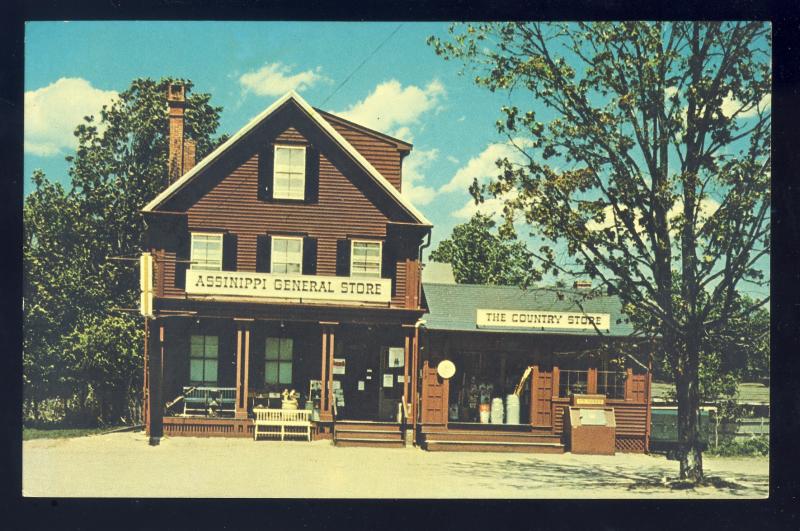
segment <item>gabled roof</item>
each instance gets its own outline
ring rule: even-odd
[[[432,330],[455,331],[470,331],[537,334],[553,334],[597,336],[597,332],[592,330],[514,328],[505,328],[498,330],[477,327],[476,322],[477,309],[571,312],[581,312],[581,306],[586,313],[610,313],[610,331],[604,336],[613,337],[629,336],[635,331],[627,315],[623,313],[621,302],[617,296],[609,295],[587,297],[585,292],[563,289],[556,290],[552,288],[532,288],[525,290],[515,286],[431,283],[423,281],[423,291],[429,312],[422,317],[426,322],[426,328]],[[559,298],[557,291],[564,297]]]
[[[208,166],[235,145],[251,131],[289,101],[293,101],[332,139],[359,165],[363,168],[388,195],[417,222],[423,225],[432,226],[431,222],[406,198],[368,161],[322,116],[294,91],[289,91],[252,120],[225,142],[219,146],[195,166],[165,189],[143,208],[142,212],[152,212],[173,195],[183,188]]]
[[[400,151],[409,152],[413,147],[413,145],[400,139],[351,121],[332,113],[317,108],[313,108],[318,112],[328,121],[334,121],[376,137],[380,138],[393,145]]]

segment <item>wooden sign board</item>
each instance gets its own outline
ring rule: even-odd
[[[610,314],[604,313],[558,312],[530,310],[486,309],[477,309],[476,324],[477,328],[518,328],[541,329],[590,330],[598,329],[605,331],[610,330]]]
[[[250,297],[361,302],[388,303],[391,299],[391,280],[366,278],[312,275],[275,274],[233,271],[203,271],[189,269],[186,274],[186,293],[192,295],[212,295]]]

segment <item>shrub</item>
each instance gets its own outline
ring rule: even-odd
[[[744,440],[737,440],[727,441],[721,444],[716,448],[708,452],[712,455],[717,455],[726,457],[739,456],[764,456],[769,455],[769,438],[766,436],[757,436]]]

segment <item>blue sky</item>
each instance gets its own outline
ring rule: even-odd
[[[196,91],[212,93],[212,103],[224,106],[219,133],[234,133],[293,85],[311,105],[341,114],[363,124],[411,141],[415,149],[404,165],[404,184],[414,204],[435,224],[434,243],[449,234],[453,225],[466,220],[474,210],[467,189],[473,177],[487,177],[494,169],[494,160],[508,149],[493,127],[501,106],[508,103],[508,95],[494,94],[473,85],[469,77],[458,75],[459,65],[439,59],[425,41],[430,34],[445,35],[447,23],[406,23],[332,96],[338,86],[368,55],[398,27],[398,23],[152,22],[38,22],[26,25],[25,91],[54,111],[36,127],[30,119],[26,125],[25,190],[30,191],[32,170],[42,168],[50,178],[67,183],[67,164],[63,157],[75,149],[71,133],[82,115],[92,113],[135,78],[172,76],[193,79]]]
[[[138,77],[180,77],[192,79],[196,91],[212,93],[212,103],[223,107],[219,132],[232,134],[290,88],[296,89],[310,104],[414,143],[414,150],[404,163],[404,192],[434,224],[433,245],[450,234],[453,225],[466,221],[475,210],[467,190],[474,178],[486,181],[495,174],[495,159],[513,152],[494,128],[501,106],[509,104],[508,93],[492,93],[471,83],[471,75],[459,76],[460,64],[441,60],[425,42],[429,35],[446,36],[448,23],[150,22],[70,22],[33,22],[26,24],[25,51],[26,130],[25,135],[25,193],[30,192],[32,170],[41,167],[50,178],[68,185],[66,156],[74,151],[73,129],[85,114],[96,114],[101,106]],[[545,109],[537,108],[537,118],[545,122],[553,117]],[[480,207],[489,212],[499,205],[495,199]],[[749,286],[744,288],[764,295],[768,290]],[[512,96],[518,105],[526,95],[522,92]],[[760,263],[768,271],[768,259]],[[374,55],[369,54],[385,41]],[[366,58],[366,64],[353,73]]]

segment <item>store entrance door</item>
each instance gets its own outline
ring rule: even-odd
[[[338,418],[348,420],[378,420],[379,412],[379,358],[364,345],[352,345],[343,353],[344,365],[344,374],[333,374],[334,380],[341,381],[334,386],[341,386],[341,392],[343,396],[344,406],[337,406]]]

